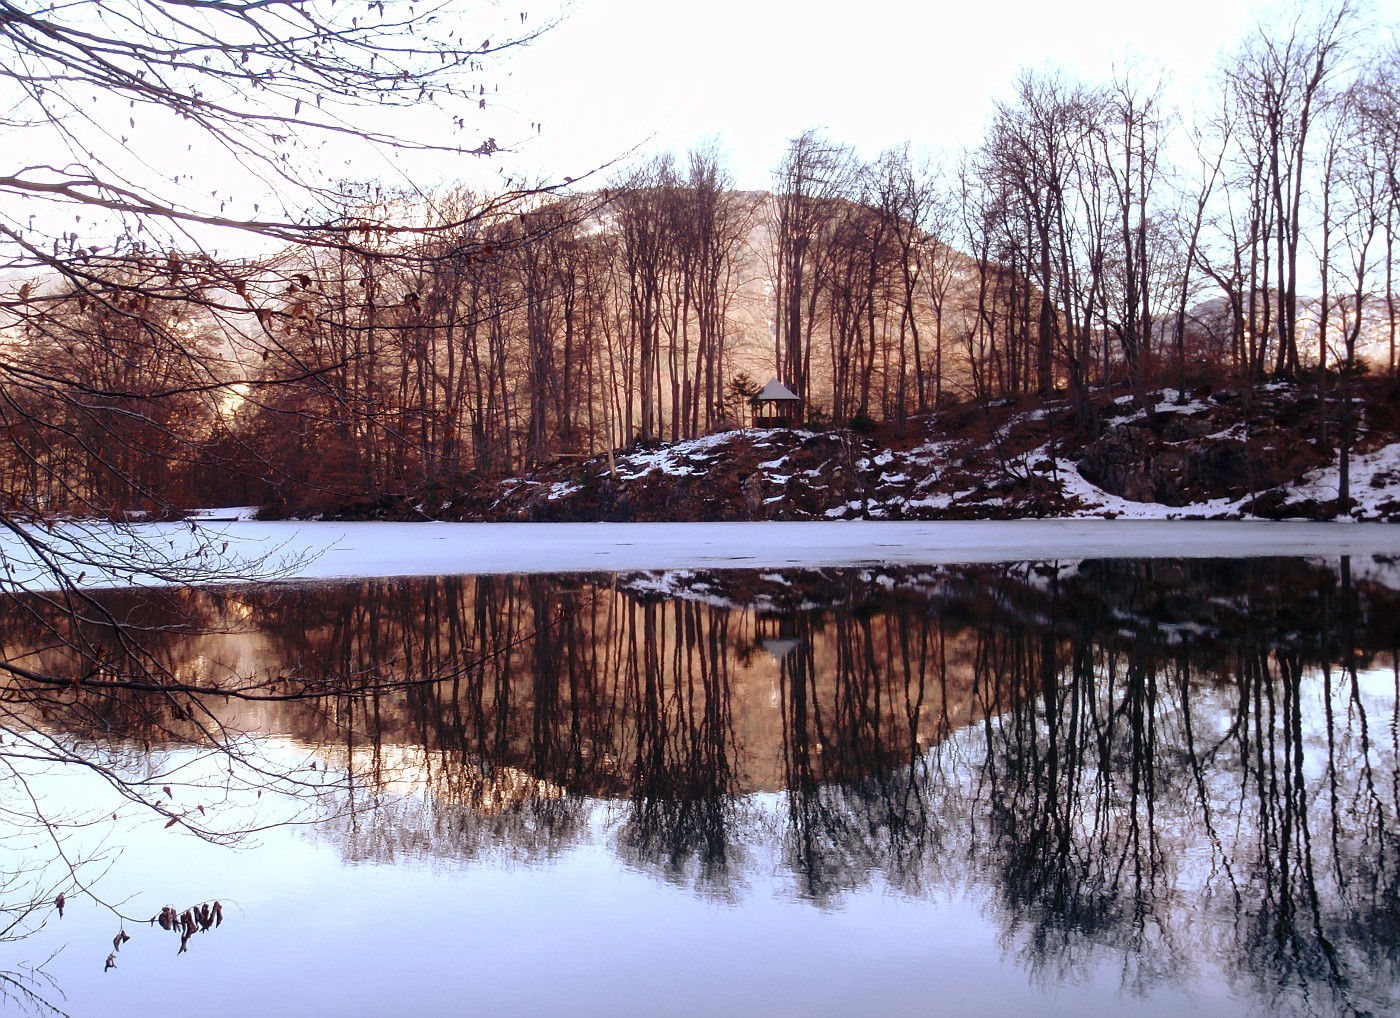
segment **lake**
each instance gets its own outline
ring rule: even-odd
[[[37,988],[73,1015],[136,1015],[177,1003],[207,1015],[715,1015],[1341,1015],[1394,1013],[1400,1005],[1400,672],[1400,571],[1393,556],[1336,558],[1128,559],[839,568],[400,578],[92,592],[80,626],[49,597],[14,598],[6,609],[5,656],[37,673],[104,677],[109,688],[7,686],[4,870],[11,928],[3,969],[49,960]],[[224,921],[186,937],[146,920],[217,899]],[[152,671],[205,694],[180,697],[130,684]],[[66,891],[64,916],[47,904],[56,888]]]

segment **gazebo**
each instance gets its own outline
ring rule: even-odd
[[[793,427],[801,424],[803,420],[802,399],[773,377],[753,399],[755,427]]]

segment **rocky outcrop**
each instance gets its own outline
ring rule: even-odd
[[[1249,477],[1270,469],[1270,462],[1252,454],[1245,442],[1227,438],[1212,440],[1200,437],[1169,441],[1145,427],[1122,426],[1113,428],[1083,451],[1076,465],[1082,476],[1107,492],[1132,501],[1183,507],[1198,501],[1241,497],[1250,490]]]
[[[1326,460],[1295,432],[1280,427],[1266,419],[1249,428],[1223,407],[1198,404],[1199,409],[1188,411],[1157,410],[1139,415],[1133,422],[1110,426],[1101,437],[1082,448],[1076,466],[1082,476],[1106,492],[1131,501],[1183,507],[1220,499],[1235,501],[1263,488],[1273,488],[1322,465]]]

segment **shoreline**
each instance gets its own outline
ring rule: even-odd
[[[262,521],[155,523],[128,525],[66,524],[40,536],[63,557],[65,573],[84,589],[418,576],[815,568],[854,568],[1115,558],[1194,559],[1202,558],[1400,556],[1400,527],[1385,523],[1240,520],[1119,520],[1057,518],[1007,521],[802,521],[677,523],[439,523]],[[8,593],[57,589],[55,577],[8,533],[0,541],[7,572],[0,588]]]

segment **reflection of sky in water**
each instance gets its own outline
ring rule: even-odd
[[[1090,961],[1077,986],[1063,990],[1036,984],[1016,961],[978,889],[939,888],[922,900],[892,893],[880,883],[843,894],[835,906],[819,908],[794,897],[791,878],[773,858],[745,871],[746,888],[730,902],[699,895],[629,866],[606,843],[606,824],[596,823],[593,840],[541,864],[405,859],[396,864],[345,864],[336,845],[284,829],[267,832],[255,849],[236,850],[206,845],[148,824],[129,834],[127,849],[103,885],[159,889],[128,902],[127,910],[154,913],[166,898],[179,903],[220,895],[231,917],[222,927],[194,939],[186,956],[174,957],[178,939],[158,929],[132,927],[115,972],[101,970],[116,925],[86,902],[71,903],[65,919],[23,945],[32,957],[65,940],[69,946],[49,968],[68,994],[67,1008],[75,1015],[144,1015],[168,1002],[188,1001],[200,1015],[432,1015],[487,1014],[653,1015],[1032,1014],[1233,1014],[1226,1001],[1168,991],[1141,1002],[1120,996],[1118,962],[1111,954]]]
[[[265,760],[324,790],[318,809],[345,806],[342,766],[355,760],[357,813],[314,826],[268,827],[238,849],[209,845],[155,822],[121,821],[76,833],[68,844],[123,846],[97,887],[133,916],[218,897],[230,919],[177,958],[178,936],[136,924],[113,972],[101,971],[118,922],[72,892],[67,916],[7,950],[4,968],[68,945],[49,967],[74,1015],[144,1015],[168,1002],[189,1002],[201,1014],[897,1015],[1282,1015],[1310,1000],[1319,1014],[1335,1013],[1326,972],[1312,970],[1312,930],[1296,946],[1273,942],[1279,886],[1259,868],[1268,843],[1285,855],[1294,893],[1302,863],[1314,868],[1321,925],[1338,946],[1341,970],[1359,982],[1350,1002],[1384,1012],[1394,996],[1395,920],[1373,912],[1389,900],[1367,877],[1394,848],[1396,677],[1387,660],[1351,677],[1334,664],[1329,682],[1314,664],[1297,672],[1299,759],[1286,744],[1291,705],[1280,669],[1269,675],[1246,752],[1233,740],[1244,701],[1232,668],[1262,647],[1311,646],[1318,634],[1296,629],[1308,604],[1274,604],[1276,578],[1214,600],[1201,597],[1200,575],[1141,600],[1125,574],[1091,572],[1062,594],[1035,572],[1015,577],[977,610],[956,599],[881,603],[850,624],[810,615],[794,653],[765,653],[794,637],[741,611],[692,606],[688,620],[728,634],[725,778],[648,774],[637,719],[599,727],[584,752],[634,754],[585,768],[556,753],[569,712],[537,713],[550,694],[524,650],[505,758],[443,766],[444,746],[463,732],[435,728],[430,751],[411,741],[445,716],[442,701],[395,700],[393,738],[377,756],[382,781],[366,783],[364,747],[348,755],[327,730],[288,715],[282,719],[328,740],[312,748],[289,739],[259,740]],[[960,699],[953,733],[937,737],[933,673],[912,708],[897,638],[943,647],[952,671],[1019,661],[1020,673],[978,673],[1002,692],[981,701],[981,716]],[[182,808],[203,801],[230,827],[306,818],[309,802],[274,794],[218,800],[219,761],[171,749],[158,756]],[[1112,730],[1075,765],[1044,766],[1052,729],[1032,657],[1050,632],[1054,644],[1085,651],[1078,713],[1071,712],[1070,650],[1058,658],[1057,719]],[[743,755],[767,759],[765,777],[697,822],[723,820],[723,864],[708,866],[685,816],[642,816],[645,797],[694,794],[707,801],[755,772]],[[92,775],[36,778],[45,807],[101,816],[113,807]],[[714,763],[690,746],[700,708],[669,715],[663,756],[677,772]],[[1132,748],[1128,689],[1145,674],[1155,675],[1150,763]],[[1172,656],[1183,647],[1212,661],[1183,694]],[[1220,629],[1230,612],[1260,629],[1236,648]],[[545,782],[526,770],[543,729],[553,776]],[[773,791],[766,778],[787,766],[802,791]],[[808,668],[810,705],[793,707],[797,668]],[[549,662],[581,653],[558,629]],[[1273,610],[1294,613],[1282,641],[1268,627]],[[1073,800],[1042,833],[1039,808]],[[1156,798],[1147,804],[1133,784],[1149,771]],[[661,640],[654,658],[664,672],[677,644]],[[792,762],[808,741],[816,764],[804,771]],[[1135,892],[1133,870],[1147,858],[1153,868]],[[396,588],[391,603],[415,604],[416,590]],[[836,661],[860,666],[833,686]],[[960,697],[975,685],[964,676],[947,684]],[[606,704],[585,721],[633,710]],[[609,781],[620,782],[617,800],[597,797]],[[1306,832],[1287,810],[1306,808]],[[1154,825],[1134,849],[1132,829]],[[1269,781],[1285,790],[1259,799]],[[986,573],[962,578],[979,590]]]
[[[105,841],[125,846],[99,886],[140,891],[120,907],[129,914],[152,915],[162,906],[220,897],[230,918],[224,926],[194,939],[188,954],[175,958],[176,936],[137,924],[114,973],[100,968],[117,921],[82,898],[70,899],[67,916],[22,945],[29,958],[68,944],[48,969],[64,989],[73,1015],[146,1015],[154,1000],[198,1000],[200,1014],[413,1014],[734,1015],[949,1014],[963,1015],[1237,1015],[1252,1012],[1226,988],[1226,977],[1199,951],[1190,970],[1170,972],[1143,997],[1124,991],[1125,969],[1153,964],[1092,936],[1048,969],[1037,962],[1033,935],[968,861],[976,851],[959,817],[946,816],[945,859],[930,861],[929,882],[913,895],[895,890],[877,872],[817,904],[807,899],[781,844],[786,794],[762,793],[746,797],[735,811],[734,877],[720,893],[691,879],[665,880],[657,867],[632,860],[621,840],[628,805],[587,799],[578,838],[556,855],[524,861],[507,846],[487,846],[477,859],[402,851],[393,863],[347,861],[347,818],[330,827],[272,827],[238,849],[206,844],[153,823],[125,823]],[[976,795],[976,773],[961,766],[977,757],[981,733],[962,731],[927,756],[938,779],[971,781],[933,793],[936,802],[965,804]],[[94,779],[69,775],[41,780],[39,792],[53,800],[99,809],[104,795]],[[1229,913],[1203,906],[1199,915],[1176,915],[1178,925],[1206,943],[1228,934]],[[1205,883],[1213,859],[1197,842],[1173,877],[1188,896]],[[265,796],[257,808],[263,820],[302,814],[304,804]],[[386,799],[388,812],[401,819],[423,809],[421,794]],[[1311,677],[1306,691],[1317,694],[1322,679]],[[274,744],[282,759],[298,751]],[[403,844],[429,844],[399,833]]]

